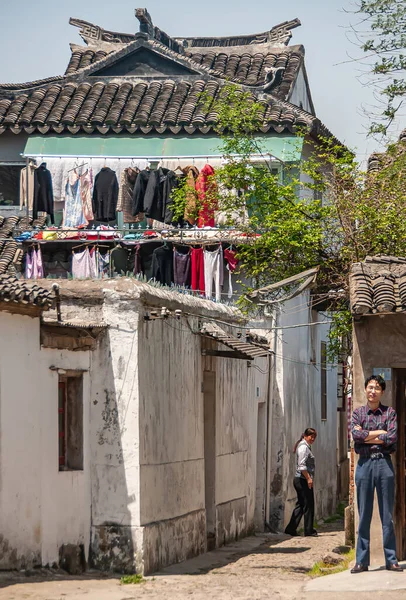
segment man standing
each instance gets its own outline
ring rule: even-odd
[[[370,526],[373,512],[374,490],[376,488],[383,533],[383,542],[386,566],[387,570],[398,572],[402,572],[402,567],[398,564],[396,556],[396,542],[392,515],[394,506],[395,484],[394,471],[390,455],[395,451],[397,438],[397,418],[395,410],[380,403],[386,386],[385,380],[380,376],[370,376],[365,380],[366,404],[354,410],[352,417],[351,427],[355,451],[359,456],[355,477],[357,492],[357,502],[359,514],[359,523],[356,553],[356,563],[350,573],[360,573],[368,570],[370,559]]]

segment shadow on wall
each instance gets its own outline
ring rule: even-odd
[[[285,440],[285,423],[283,406],[278,386],[275,380],[272,392],[272,417],[271,434],[270,495],[269,518],[268,524],[270,531],[276,533],[283,530],[284,518],[284,488],[284,462],[285,458],[284,454]]]

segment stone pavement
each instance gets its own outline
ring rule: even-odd
[[[80,577],[71,577],[63,573],[42,570],[36,575],[27,577],[22,573],[0,573],[0,600],[187,600],[265,600],[308,600],[309,596],[314,600],[370,600],[372,591],[375,598],[390,600],[405,599],[406,573],[396,574],[379,571],[350,576],[349,571],[312,580],[307,574],[315,562],[320,561],[323,555],[342,543],[344,537],[341,524],[323,525],[320,536],[316,538],[291,537],[284,535],[266,534],[248,538],[177,565],[172,566],[146,579],[145,583],[134,585],[120,585],[119,577],[108,577],[92,572]]]

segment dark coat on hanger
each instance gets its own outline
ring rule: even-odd
[[[132,215],[136,216],[144,213],[144,200],[145,194],[150,176],[151,171],[144,169],[139,173],[134,186],[133,196]]]
[[[172,171],[165,168],[160,168],[155,171],[152,171],[149,180],[144,199],[144,212],[147,217],[168,224],[172,223],[173,218],[172,201],[170,197],[173,189],[178,185],[179,180],[176,174]]]
[[[157,281],[165,285],[170,286],[174,280],[173,261],[173,251],[171,247],[165,245],[154,250],[152,254],[152,277]]]
[[[115,172],[108,167],[103,167],[99,173],[95,177],[93,192],[92,205],[95,220],[103,222],[114,221],[116,218],[116,209],[117,205],[119,188],[117,178]]]
[[[34,172],[34,187],[33,210],[33,219],[37,218],[39,212],[46,212],[51,218],[51,223],[54,224],[54,201],[52,181],[51,173],[46,167],[46,163],[42,163]]]
[[[133,202],[134,188],[137,180],[138,172],[136,169],[130,167],[125,169],[124,169],[121,176],[119,192],[117,208],[116,210],[123,213],[123,219],[124,223],[135,223],[143,220],[144,216],[142,212],[135,216],[132,215]]]

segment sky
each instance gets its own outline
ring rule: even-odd
[[[316,114],[335,136],[357,152],[359,160],[363,161],[372,152],[380,149],[378,142],[366,136],[368,123],[362,111],[375,103],[372,90],[360,78],[362,66],[349,58],[362,55],[351,39],[350,24],[356,22],[356,17],[346,12],[354,8],[354,0],[291,0],[285,3],[268,0],[208,0],[193,3],[189,0],[148,0],[146,6],[155,25],[172,36],[222,36],[263,32],[284,21],[299,18],[302,25],[294,30],[290,44],[303,44],[306,52],[306,66]],[[69,25],[69,17],[76,17],[93,23],[105,29],[126,33],[136,33],[140,25],[133,12],[138,4],[128,0],[105,2],[98,0],[36,0],[0,0],[0,19],[2,31],[0,38],[0,83],[25,82],[63,74],[70,58],[69,43],[83,44],[76,28]]]

